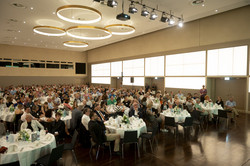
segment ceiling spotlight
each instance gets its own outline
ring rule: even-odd
[[[173,19],[173,15],[171,15],[169,19],[169,25],[173,25],[175,22],[174,17]]]
[[[133,3],[135,2],[133,1],[131,1],[131,3],[129,7],[129,13],[134,14],[135,12],[136,14],[138,10]]]
[[[117,1],[113,0],[108,0],[107,5],[107,6],[112,7],[116,7],[118,5]]]
[[[179,27],[183,27],[183,18],[179,18],[178,25]]]
[[[168,22],[169,18],[168,20],[168,16],[167,18],[165,11],[164,13],[163,11],[162,16],[160,21],[165,23]]]
[[[144,4],[141,12],[141,16],[147,17],[149,14],[148,10],[147,10],[145,5]]]
[[[158,16],[155,11],[155,9],[153,9],[150,15],[150,20],[155,20]]]

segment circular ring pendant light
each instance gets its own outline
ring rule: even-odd
[[[88,43],[80,41],[67,41],[63,42],[63,45],[68,47],[81,48],[88,47]]]
[[[75,27],[71,27],[66,30],[67,34],[72,37],[81,39],[90,40],[98,40],[110,38],[112,35],[111,31],[108,30],[104,28],[92,26],[73,26]]]
[[[102,18],[102,13],[97,10],[93,8],[87,6],[75,5],[67,5],[65,6],[59,7],[56,11],[58,17],[63,20],[66,21],[73,23],[82,24],[88,24],[95,23],[101,20]]]
[[[65,30],[61,28],[50,26],[35,26],[33,29],[33,31],[39,34],[49,36],[62,36],[66,34]]]
[[[131,34],[135,32],[135,27],[129,25],[123,24],[111,24],[113,25],[109,25],[105,27],[107,29],[111,31],[113,33],[111,34],[118,35],[127,35]]]

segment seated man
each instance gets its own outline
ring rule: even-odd
[[[61,115],[61,113],[57,112],[55,116],[55,121],[52,122],[52,127],[50,133],[54,134],[54,135],[56,139],[56,141],[59,141],[65,137],[65,124],[61,119],[60,121]]]
[[[84,111],[84,115],[82,117],[81,121],[83,125],[86,129],[87,131],[88,129],[88,124],[90,120],[90,117],[89,117],[91,110],[89,108],[85,108]]]
[[[37,119],[30,114],[31,110],[30,107],[26,106],[25,107],[25,112],[22,114],[21,119],[23,121],[25,121],[27,115],[31,115],[32,119]]]
[[[42,125],[36,120],[32,120],[32,116],[28,114],[28,116],[27,114],[25,118],[25,122],[23,122],[21,126],[21,130],[28,129],[30,129],[32,131],[39,131],[38,127],[39,128],[41,129],[39,130],[43,130],[44,129],[43,125]]]
[[[230,97],[228,101],[226,101],[225,105],[225,109],[229,109],[227,110],[232,111],[232,115],[233,121],[237,115],[238,117],[239,115],[239,114],[235,107],[236,107],[236,103],[233,99],[233,97]]]
[[[129,112],[129,117],[136,116],[140,118],[143,118],[143,113],[141,109],[139,107],[139,103],[135,102],[134,101],[133,106]]]
[[[101,121],[105,121],[106,120],[105,113],[106,112],[102,112],[104,111],[102,110],[100,104],[96,103],[94,106],[94,111],[100,119]]]
[[[97,115],[95,112],[91,112],[90,115],[90,120],[88,126],[88,128],[94,142],[95,143],[99,145],[100,145],[107,141],[115,141],[114,148],[114,152],[116,153],[120,152],[119,151],[120,135],[118,134],[110,134],[106,133],[106,129],[104,124],[101,120]]]

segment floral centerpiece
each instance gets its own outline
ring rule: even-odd
[[[66,110],[65,109],[63,110],[60,109],[56,112],[60,113],[63,117],[66,117],[68,114]]]
[[[30,136],[28,132],[26,130],[23,130],[19,131],[19,133],[18,140],[29,141]]]
[[[174,112],[175,114],[179,114],[181,112],[181,108],[180,108],[177,106],[174,107]]]
[[[15,110],[14,106],[13,105],[12,103],[10,107],[9,106],[10,112],[14,112]]]
[[[129,124],[130,123],[129,119],[125,114],[122,119],[122,123]]]

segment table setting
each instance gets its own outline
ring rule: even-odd
[[[159,114],[163,117],[173,117],[175,118],[175,122],[178,123],[183,123],[185,121],[186,117],[191,117],[191,116],[188,111],[184,109],[185,110],[183,110],[179,108],[176,108],[172,109],[168,109],[164,111],[161,113]]]
[[[52,149],[56,147],[56,143],[54,135],[53,135],[49,133],[46,134],[46,130],[42,130],[37,132],[31,132],[31,130],[27,129],[25,129],[16,134],[10,134],[0,138],[0,148],[7,149],[2,153],[0,155],[0,165],[2,164],[6,164],[11,163],[17,161],[19,161],[21,166],[25,166],[30,165],[39,158],[51,152]]]
[[[125,115],[123,116],[117,116],[116,118],[110,117],[109,120],[104,122],[104,123],[106,127],[110,133],[116,133],[120,135],[122,139],[124,136],[124,132],[127,131],[137,131],[138,137],[143,133],[147,133],[147,128],[145,122],[144,123],[143,119],[139,119],[138,117],[131,116],[133,117],[129,117]]]
[[[218,109],[223,110],[222,106],[217,104],[216,102],[215,104],[211,102],[207,103],[203,103],[205,104],[201,103],[200,104],[200,105],[202,108],[203,109],[208,112],[208,113],[212,115],[212,114],[217,115],[218,115],[218,110],[220,110]]]
[[[3,108],[5,109],[0,110],[0,120],[2,120],[8,122],[13,122],[15,118],[15,110],[13,109],[7,108]]]

